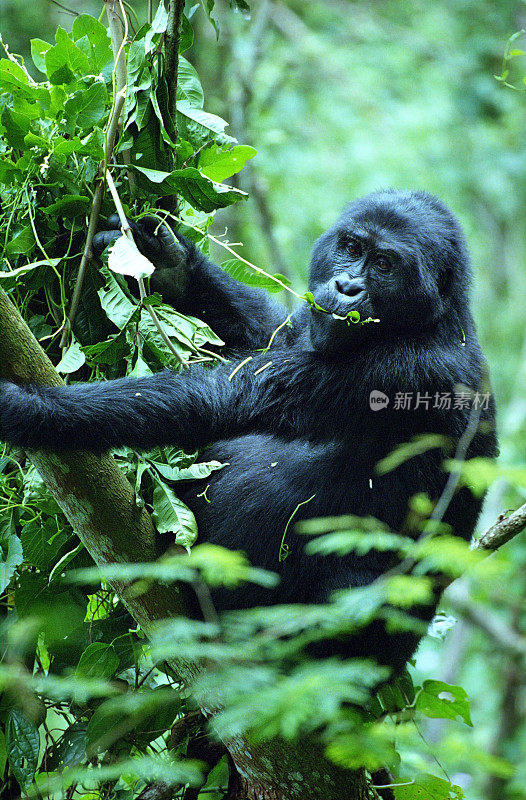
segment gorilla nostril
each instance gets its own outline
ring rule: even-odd
[[[344,274],[335,278],[335,286],[338,292],[350,297],[354,297],[365,291],[365,285],[363,281],[359,279],[352,279]]]

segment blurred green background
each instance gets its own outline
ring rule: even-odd
[[[301,290],[305,285],[311,244],[352,198],[381,187],[422,188],[437,194],[456,212],[465,228],[474,264],[473,307],[483,347],[488,357],[498,405],[502,460],[508,463],[525,462],[526,433],[526,94],[501,86],[497,80],[508,36],[526,26],[526,4],[520,0],[467,0],[355,2],[340,0],[253,2],[251,20],[231,11],[226,0],[215,3],[220,40],[199,7],[191,20],[197,35],[193,49],[185,54],[197,68],[205,91],[205,108],[229,120],[234,136],[257,149],[258,155],[237,178],[237,185],[251,194],[249,201],[218,212],[215,228],[234,242],[244,242],[243,255],[269,271],[286,273]],[[465,787],[471,800],[520,800],[526,785],[526,705],[524,655],[510,645],[509,632],[525,642],[526,546],[524,535],[507,546],[509,572],[497,582],[473,579],[456,582],[443,602],[444,612],[462,618],[442,641],[428,637],[421,647],[417,666],[421,674],[463,684],[472,699],[474,728],[467,736],[452,724],[430,723],[424,733],[454,781]],[[3,0],[2,33],[12,52],[24,54],[30,68],[29,39],[36,36],[51,41],[58,23],[70,30],[75,12],[99,13],[100,3],[63,0],[62,7],[47,0]],[[461,765],[475,744],[482,753],[506,756],[521,767],[515,776],[487,777],[482,756],[470,776],[463,775]],[[524,494],[501,481],[491,489],[480,526],[484,529],[502,510],[524,503]],[[526,72],[526,57],[514,59],[509,80],[518,85]],[[144,20],[146,2],[130,1],[140,20]],[[515,45],[526,50],[526,35]]]

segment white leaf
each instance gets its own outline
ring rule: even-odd
[[[134,242],[123,234],[114,244],[109,251],[108,260],[108,266],[113,272],[131,276],[138,280],[149,276],[154,273],[155,267],[146,257],[142,255]]]

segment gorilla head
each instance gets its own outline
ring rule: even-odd
[[[309,287],[320,310],[313,307],[311,318],[311,341],[316,350],[339,352],[356,347],[373,338],[394,336],[398,333],[424,330],[449,313],[461,313],[466,306],[470,275],[469,258],[463,233],[454,215],[436,198],[424,192],[387,190],[371,194],[350,204],[333,227],[319,238],[313,250]]]

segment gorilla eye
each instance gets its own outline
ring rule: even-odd
[[[376,266],[380,271],[385,273],[391,271],[392,267],[391,263],[388,259],[384,258],[381,258],[376,262]]]
[[[349,254],[359,257],[362,253],[362,247],[359,241],[355,239],[351,239],[346,243],[346,248]]]

